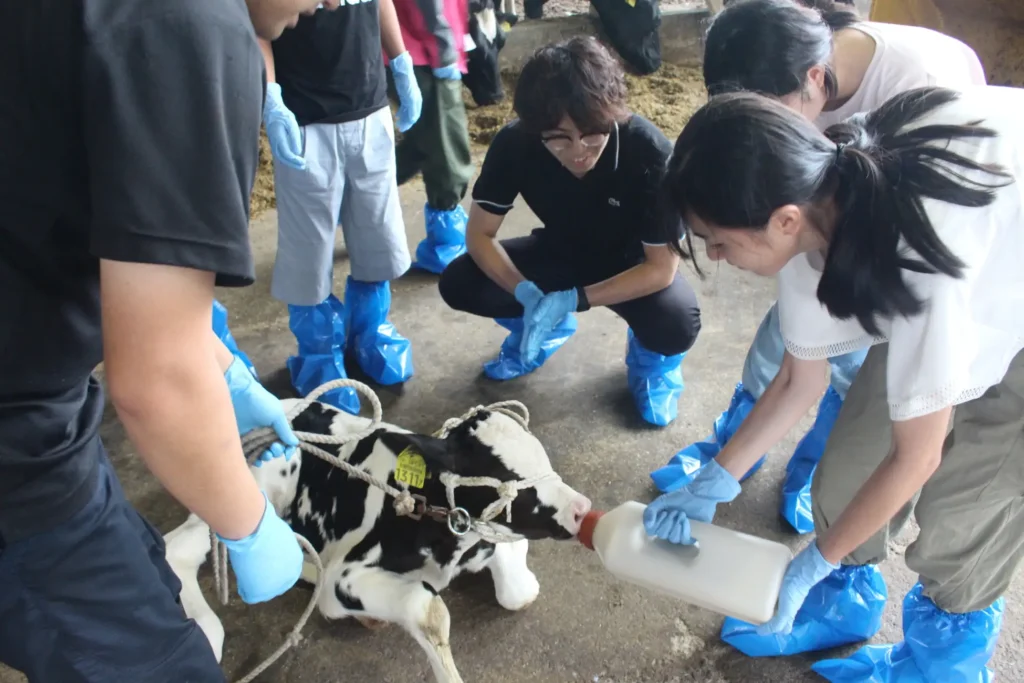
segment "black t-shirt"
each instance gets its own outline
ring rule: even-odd
[[[312,15],[300,17],[297,27],[285,31],[272,45],[277,83],[281,86],[284,103],[294,114],[300,126],[316,123],[339,123],[361,119],[387,105],[387,84],[381,42],[378,0],[344,2],[336,11],[318,10]]]
[[[263,85],[263,63],[244,0],[177,0],[163,3],[144,0],[34,0],[8,3],[0,29],[0,277],[0,533],[6,541],[50,527],[72,515],[91,496],[100,449],[97,431],[103,410],[102,390],[91,374],[102,358],[99,288],[99,259],[173,265],[215,272],[218,285],[245,285],[255,280],[248,238],[249,197],[257,166]]]
[[[581,179],[572,175],[544,145],[539,136],[526,133],[517,120],[506,125],[493,139],[472,192],[473,199],[481,208],[498,215],[507,214],[519,194],[544,225],[542,233],[552,246],[580,258],[627,267],[643,260],[643,244],[660,245],[682,236],[682,222],[659,202],[660,186],[673,149],[670,142],[654,124],[634,113],[628,120],[614,129],[596,166]]]

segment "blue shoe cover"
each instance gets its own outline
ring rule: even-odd
[[[483,364],[484,372],[489,378],[500,381],[510,380],[534,371],[550,358],[577,330],[576,316],[570,313],[553,329],[549,337],[542,343],[539,355],[531,363],[525,363],[522,359],[520,351],[523,329],[522,318],[495,319],[497,323],[511,332],[503,342],[496,358]]]
[[[903,606],[904,641],[898,644],[865,646],[846,659],[823,660],[813,665],[812,670],[833,683],[989,683],[995,676],[986,665],[994,653],[1003,618],[1004,599],[1000,598],[986,609],[964,614],[943,612],[925,595],[919,582],[906,596]]]
[[[636,338],[631,328],[627,332],[627,351],[625,360],[627,367],[627,380],[637,409],[645,421],[656,426],[667,426],[678,416],[678,402],[684,388],[681,366],[685,353],[668,356],[651,351],[643,347]]]
[[[361,368],[377,383],[387,386],[404,382],[412,376],[414,371],[410,341],[399,334],[393,324],[386,319],[392,303],[389,282],[360,282],[348,276],[345,295],[345,309],[348,315],[348,347],[354,353]]]
[[[811,500],[811,484],[816,466],[822,457],[828,438],[837,418],[843,402],[838,393],[830,385],[820,402],[816,418],[812,427],[799,442],[787,466],[780,512],[784,519],[799,533],[810,533],[814,528]]]
[[[326,301],[314,306],[289,306],[289,325],[298,342],[298,354],[287,359],[287,365],[295,390],[304,397],[324,383],[347,377],[344,365],[345,331],[345,313],[343,304],[332,294]],[[353,388],[345,387],[325,393],[318,400],[353,414],[358,414],[360,407],[358,395]]]
[[[846,645],[870,639],[880,629],[887,596],[887,590],[881,573],[876,565],[851,566],[844,565],[813,587],[796,617],[791,634],[758,636],[754,625],[729,617],[724,622],[721,633],[722,640],[750,657],[786,656]]]
[[[678,489],[692,481],[701,467],[717,456],[721,449],[729,440],[752,409],[756,399],[739,382],[736,387],[728,409],[723,412],[714,423],[712,435],[704,441],[692,444],[677,452],[670,460],[667,465],[652,472],[650,476],[656,487],[662,492],[670,492]],[[762,457],[743,478],[743,481],[758,470],[766,459]]]
[[[465,234],[468,217],[461,205],[445,212],[425,205],[426,238],[420,242],[416,249],[416,259],[413,266],[439,275],[450,263],[466,251]]]
[[[216,298],[213,302],[212,329],[217,336],[234,355],[242,360],[244,364],[254,377],[258,378],[257,373],[252,363],[247,355],[240,350],[228,326],[226,309]]]

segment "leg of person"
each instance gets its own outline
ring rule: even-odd
[[[338,124],[313,124],[302,128],[306,170],[297,170],[278,163],[274,164],[275,187],[278,215],[278,245],[272,277],[271,292],[274,297],[288,305],[290,328],[297,340],[297,354],[286,360],[292,383],[299,395],[304,396],[328,381],[347,378],[344,363],[345,341],[345,314],[343,305],[332,293],[335,232],[344,189],[339,153]],[[359,413],[359,400],[355,390],[346,387],[329,392],[318,399],[352,413]]]
[[[379,384],[390,385],[406,382],[414,372],[411,345],[388,320],[391,298],[389,281],[400,277],[410,267],[410,257],[396,181],[393,120],[389,109],[385,107],[361,120],[340,124],[342,169],[345,177],[340,213],[341,224],[350,258],[351,272],[346,284],[345,305],[348,316],[348,347],[355,355],[363,371]]]
[[[496,380],[509,380],[536,370],[575,333],[577,326],[575,314],[570,313],[555,327],[543,342],[538,357],[526,363],[519,352],[523,329],[523,309],[514,296],[497,285],[481,270],[468,253],[457,258],[442,273],[439,283],[440,295],[451,308],[476,315],[495,318],[496,322],[511,332],[504,341],[496,358],[484,364],[485,375]],[[537,229],[530,236],[505,240],[500,243],[521,274],[546,292],[568,289],[577,285],[571,257],[553,249],[545,238],[543,229]]]
[[[417,147],[428,201],[424,207],[426,236],[416,248],[415,267],[439,274],[456,258],[466,252],[465,233],[468,216],[460,204],[465,195],[473,172],[469,141],[468,125],[462,94],[462,81],[437,79],[427,67],[416,67],[417,80],[424,95],[424,107],[420,119],[411,131],[411,141]]]
[[[716,457],[752,409],[757,399],[778,372],[785,351],[778,315],[777,302],[768,311],[759,326],[745,360],[741,384],[737,384],[728,407],[714,422],[711,435],[703,441],[690,444],[673,455],[667,464],[651,473],[652,481],[658,489],[664,492],[674,491],[688,484],[705,464]],[[761,458],[742,479],[749,478],[764,464],[765,458]]]
[[[214,332],[221,341],[231,351],[234,356],[240,358],[252,375],[258,379],[258,375],[252,362],[248,356],[239,348],[229,328],[227,320],[227,310],[218,300],[214,299],[213,303],[212,326]]]
[[[111,466],[104,455],[96,488],[87,505],[69,520],[48,531],[4,545],[0,540],[0,661],[26,674],[31,683],[112,683],[116,681],[145,681],[149,683],[225,683],[209,642],[194,621],[188,619],[178,601],[180,585],[165,559],[162,537],[127,503]]]
[[[991,388],[979,398],[955,407],[952,430],[944,445],[942,463],[923,488],[914,513],[922,530],[906,552],[907,566],[919,574],[919,581],[904,599],[903,608],[904,641],[895,645],[867,646],[848,659],[819,662],[814,669],[830,681],[870,681],[910,683],[983,683],[994,677],[986,665],[994,652],[1003,617],[1005,595],[1024,554],[1024,403],[1024,352],[1015,358],[1002,382]]]
[[[678,416],[678,402],[684,388],[681,364],[686,353],[695,341],[700,328],[700,310],[695,293],[678,273],[671,284],[661,291],[609,307],[628,323],[626,357],[627,379],[637,409],[645,421],[656,426],[666,426]]]
[[[851,644],[871,638],[880,628],[888,591],[877,565],[886,558],[889,540],[899,532],[913,510],[912,500],[887,525],[842,562],[842,566],[813,588],[798,613],[791,634],[760,636],[754,632],[754,625],[727,618],[721,632],[724,641],[750,656],[772,656],[789,655]],[[852,385],[833,428],[812,483],[812,494],[815,529],[819,535],[832,525],[891,450],[892,430],[888,409],[886,381],[887,343],[872,348]]]

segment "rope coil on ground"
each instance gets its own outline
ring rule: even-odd
[[[452,533],[462,535],[471,530],[490,543],[519,541],[522,536],[495,529],[490,522],[505,511],[507,521],[511,523],[511,505],[520,490],[559,476],[553,473],[527,480],[506,482],[484,477],[463,478],[453,473],[442,473],[440,479],[446,486],[449,510],[427,506],[424,499],[422,513],[437,519],[445,518]],[[339,379],[321,385],[294,406],[286,415],[290,423],[321,396],[337,388],[352,388],[369,400],[373,410],[373,417],[366,429],[353,435],[339,436],[295,431],[301,450],[343,470],[346,474],[382,490],[394,499],[396,515],[414,517],[417,513],[417,499],[405,488],[396,488],[320,448],[316,444],[339,446],[366,438],[378,429],[382,421],[382,407],[376,393],[367,385],[352,379]],[[295,534],[300,546],[317,569],[317,579],[312,596],[299,619],[282,644],[272,654],[237,683],[251,683],[301,640],[301,633],[316,607],[323,588],[324,569],[318,554],[309,541],[299,534]],[[481,410],[502,413],[529,431],[529,411],[522,402],[511,400],[473,408],[460,417],[448,419],[433,436],[444,439],[451,431]],[[455,489],[461,486],[488,486],[498,491],[498,499],[484,510],[479,519],[475,519],[455,504]],[[215,590],[222,605],[229,603],[228,551],[211,528],[210,537]],[[250,465],[278,438],[273,428],[263,428],[246,433],[241,440],[246,460]]]

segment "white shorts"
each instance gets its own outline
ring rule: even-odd
[[[363,119],[337,124],[312,124],[302,128],[306,169],[301,171],[274,162],[275,190],[278,214],[278,246],[272,278],[271,293],[276,298],[290,305],[311,306],[322,302],[332,293],[335,232],[340,222],[350,260],[352,277],[358,281],[375,282],[396,279],[409,269],[411,260],[397,188],[394,132],[390,109],[385,107]]]

